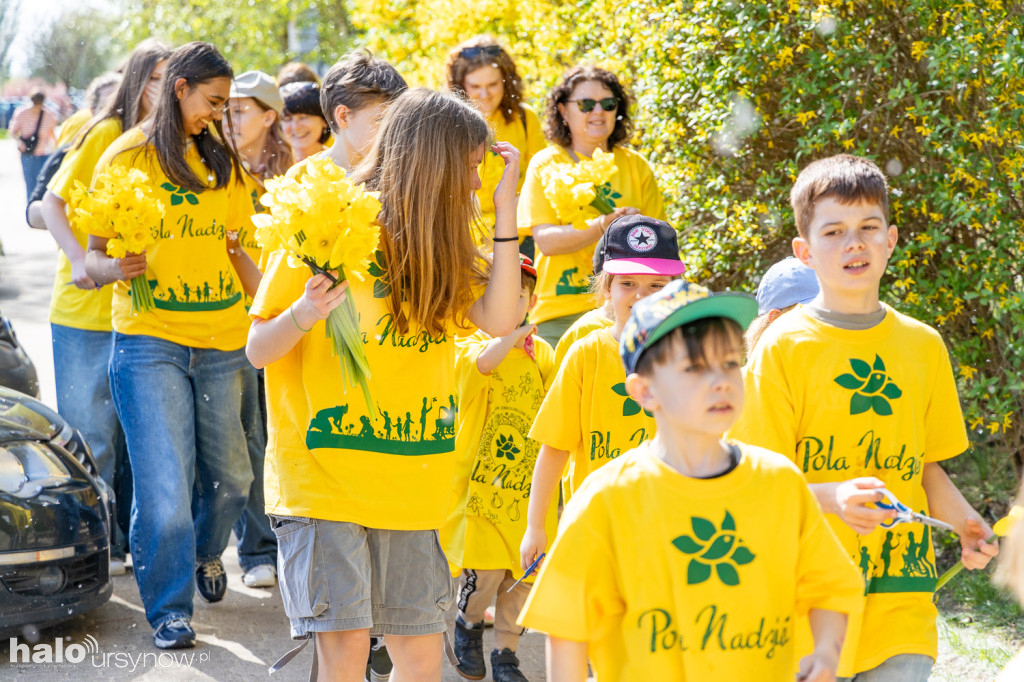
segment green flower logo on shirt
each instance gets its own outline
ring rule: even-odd
[[[198,197],[194,192],[177,186],[169,182],[162,183],[160,188],[172,193],[170,197],[170,202],[172,206],[180,205],[184,200],[191,205],[197,205],[199,202]]]
[[[374,260],[369,264],[368,273],[374,278],[373,287],[373,294],[374,298],[386,298],[390,296],[391,292],[391,288],[384,259],[384,255],[381,251],[377,250],[374,255]]]
[[[497,458],[507,457],[509,460],[514,461],[516,455],[520,453],[520,449],[515,444],[513,437],[510,435],[503,435],[499,434],[495,442]]]
[[[618,395],[625,398],[623,405],[622,416],[627,417],[638,414],[642,408],[636,401],[629,396],[624,383],[620,383],[612,386],[612,391]],[[653,416],[648,410],[643,410],[647,416],[651,417]]]
[[[691,585],[703,583],[711,577],[713,567],[722,583],[729,586],[737,586],[740,582],[738,567],[752,562],[755,556],[736,534],[735,520],[727,510],[719,530],[714,523],[701,517],[691,517],[693,536],[681,535],[671,542],[679,551],[692,556],[687,569],[687,582]]]
[[[857,359],[849,359],[853,374],[843,374],[833,380],[842,387],[854,391],[850,403],[850,415],[856,415],[872,410],[880,416],[888,416],[894,414],[889,401],[900,398],[903,392],[887,375],[884,363],[877,354],[873,365],[869,366],[867,362]]]

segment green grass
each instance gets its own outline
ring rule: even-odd
[[[939,611],[939,658],[932,679],[954,682],[990,681],[1024,643],[1024,613],[1011,594],[991,582],[993,564],[983,571],[962,571],[936,595]],[[1018,482],[1012,465],[1005,454],[977,449],[943,464],[950,477],[972,505],[991,524],[1006,513],[1014,497]],[[949,533],[936,533],[936,563],[940,574],[959,559],[960,547],[957,535]]]

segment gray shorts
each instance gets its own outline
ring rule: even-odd
[[[436,531],[398,531],[367,528],[351,523],[296,517],[270,516],[278,541],[278,570],[281,594],[294,639],[307,638],[309,633],[369,629],[372,636],[394,635],[409,636],[441,633],[446,630],[445,614],[454,599],[453,581]]]

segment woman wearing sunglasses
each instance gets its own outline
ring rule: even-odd
[[[511,56],[492,36],[480,35],[464,41],[451,50],[445,63],[448,90],[465,95],[484,116],[496,139],[510,143],[520,151],[521,157],[518,190],[522,189],[526,171],[532,157],[546,146],[539,119],[536,113],[523,103],[522,84]],[[478,169],[482,185],[476,192],[483,218],[484,234],[492,234],[494,226],[493,194],[504,168],[504,161],[494,152],[488,151]],[[524,247],[532,251],[532,240]],[[483,240],[477,237],[478,244]]]
[[[617,76],[594,66],[577,66],[567,72],[548,97],[545,113],[545,134],[553,145],[537,154],[529,165],[518,206],[517,219],[520,234],[533,235],[537,250],[537,303],[529,319],[538,326],[538,334],[554,346],[569,327],[595,304],[589,284],[595,244],[614,219],[623,215],[637,213],[665,220],[662,198],[651,168],[642,156],[620,145],[631,137],[632,126],[628,111],[629,99]],[[586,229],[560,224],[556,212],[544,195],[541,170],[550,163],[575,163],[592,156],[597,149],[614,154],[617,171],[604,188],[599,188],[610,200],[615,209],[610,215],[599,215],[595,209]]]

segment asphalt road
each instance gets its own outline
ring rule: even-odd
[[[114,593],[108,604],[41,632],[29,632],[14,640],[0,641],[0,679],[30,679],[34,682],[87,679],[120,680],[307,680],[311,658],[309,649],[270,679],[267,668],[292,646],[278,589],[253,589],[243,586],[233,544],[223,556],[229,579],[227,597],[213,606],[196,597],[193,623],[200,641],[195,649],[169,654],[155,648],[132,574],[114,578]],[[55,407],[55,400],[48,310],[56,263],[57,248],[47,232],[28,228],[24,219],[24,190],[18,153],[12,140],[0,140],[0,242],[4,251],[0,263],[0,310],[11,319],[19,339],[37,366],[43,401]],[[532,682],[543,681],[543,635],[528,632],[520,643],[522,670]],[[463,679],[446,663],[444,682]],[[484,638],[485,652],[489,652],[494,640],[489,629]],[[38,662],[23,662],[28,655],[26,644]],[[54,662],[41,662],[48,651]]]

